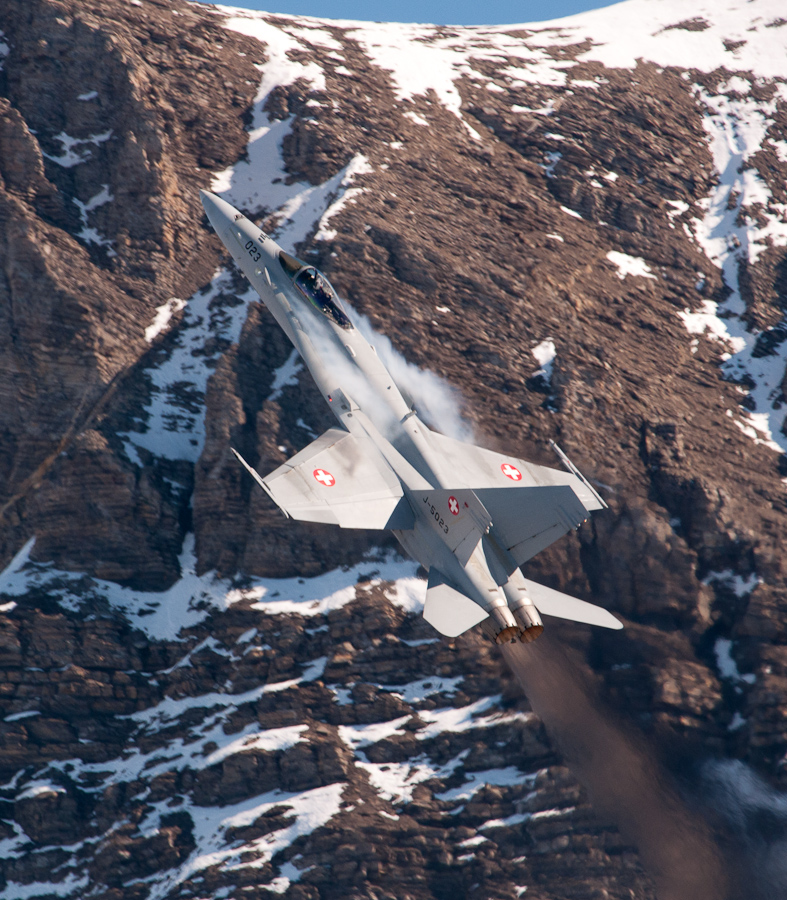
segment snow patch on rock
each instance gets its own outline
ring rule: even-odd
[[[326,210],[320,218],[317,231],[313,240],[325,240],[330,241],[335,239],[337,235],[336,231],[328,227],[328,222],[359,194],[363,192],[363,187],[351,187],[357,175],[369,174],[373,170],[364,154],[357,154],[343,170],[337,197]]]
[[[185,801],[178,807],[179,811],[193,809],[195,848],[186,861],[163,877],[154,875],[149,900],[160,900],[171,895],[176,887],[199,872],[211,867],[220,867],[226,871],[244,868],[260,869],[278,853],[290,846],[297,838],[308,835],[324,825],[339,813],[344,784],[338,783],[296,793],[274,791],[234,804],[218,807],[195,807]],[[275,807],[282,807],[291,824],[256,839],[228,842],[226,832],[247,827]],[[140,828],[156,829],[156,819],[173,812],[174,807],[162,801],[154,809]],[[280,876],[264,886],[276,893],[283,893],[293,879]]]
[[[145,339],[147,343],[151,343],[156,337],[167,329],[172,318],[185,307],[186,303],[183,299],[173,297],[168,300],[162,305],[156,308],[156,314],[152,322],[145,330]]]
[[[781,386],[785,370],[785,361],[780,349],[784,338],[774,340],[766,353],[761,348],[763,333],[749,328],[743,318],[745,307],[740,288],[741,265],[755,265],[766,248],[787,246],[787,204],[776,202],[762,176],[752,164],[752,158],[767,140],[778,100],[761,101],[750,96],[750,80],[734,75],[713,94],[701,89],[697,95],[708,111],[703,120],[719,181],[703,205],[704,215],[693,223],[693,234],[709,259],[721,269],[722,277],[731,293],[722,305],[705,300],[699,313],[681,314],[690,332],[697,333],[701,327],[710,337],[728,340],[732,353],[723,356],[723,370],[728,378],[742,384],[747,395],[747,404],[739,411],[743,421],[735,423],[748,436],[778,452],[787,452],[787,440],[782,432],[784,413],[781,407]],[[728,89],[743,90],[745,85],[748,93],[739,97],[722,93]]]
[[[742,675],[739,671],[736,663],[731,654],[732,646],[732,640],[724,638],[718,638],[714,645],[714,651],[717,663],[717,668],[721,677],[736,683],[744,682],[748,684],[752,684],[756,682],[756,675],[750,673]]]
[[[543,378],[547,385],[551,385],[552,371],[553,365],[556,358],[556,347],[554,342],[551,338],[547,338],[535,346],[531,348],[531,353],[539,364],[540,368],[530,377],[539,377]]]
[[[271,387],[271,391],[268,397],[268,401],[278,401],[282,394],[284,388],[297,385],[300,375],[303,370],[303,363],[297,350],[293,349],[285,362],[274,371],[274,378]]]
[[[149,378],[150,398],[131,430],[120,435],[125,441],[126,454],[134,462],[142,464],[136,448],[143,448],[159,458],[197,462],[204,444],[204,398],[208,380],[223,352],[238,340],[247,312],[247,305],[259,298],[250,286],[237,298],[227,270],[219,270],[207,287],[194,294],[185,305],[185,311],[167,355],[146,369]],[[157,319],[146,330],[146,336],[159,320],[157,310]]]
[[[62,144],[62,153],[58,156],[51,155],[42,151],[43,156],[65,168],[70,168],[86,162],[93,157],[87,145],[99,146],[111,138],[112,130],[84,138],[75,138],[62,131],[53,138]]]
[[[253,578],[248,586],[234,587],[231,579],[223,579],[210,572],[197,576],[194,537],[191,533],[185,540],[180,558],[181,577],[170,589],[160,592],[140,591],[111,582],[59,569],[51,563],[38,563],[29,559],[35,540],[31,539],[0,574],[0,592],[9,597],[21,597],[33,590],[48,590],[63,608],[75,610],[87,598],[102,599],[123,612],[133,626],[143,631],[153,640],[178,640],[183,629],[191,628],[206,618],[212,610],[222,610],[242,601],[252,601],[254,608],[271,615],[295,612],[306,617],[316,616],[341,607],[355,599],[359,591],[368,591],[382,584],[386,585],[389,600],[415,613],[422,609],[426,590],[426,582],[415,577],[417,563],[390,555],[381,560],[367,560],[346,569],[337,569],[312,578]]]
[[[642,258],[636,257],[617,251],[610,251],[606,254],[606,258],[618,268],[617,274],[620,280],[624,280],[629,275],[655,279],[656,277]]]

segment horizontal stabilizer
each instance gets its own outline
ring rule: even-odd
[[[429,574],[423,617],[440,633],[449,637],[455,637],[463,633],[487,618],[488,613],[472,600],[452,586],[438,570],[431,568]]]
[[[527,579],[525,581],[529,596],[540,613],[592,625],[618,630],[624,627],[613,615],[603,608]]]
[[[340,428],[332,428],[267,476],[262,477],[234,450],[235,455],[259,484],[287,516],[303,521],[338,525],[343,528],[408,530],[414,527],[414,517],[399,480],[370,439],[360,438]]]

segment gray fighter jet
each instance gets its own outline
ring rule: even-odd
[[[540,613],[615,629],[623,627],[608,611],[526,579],[518,567],[607,504],[563,453],[553,445],[567,471],[555,470],[454,440],[428,428],[416,414],[371,346],[354,326],[327,279],[318,270],[283,251],[274,240],[224,200],[202,190],[201,199],[211,225],[299,353],[337,419],[339,427],[333,427],[270,474],[261,476],[233,450],[248,472],[289,518],[350,528],[391,530],[407,553],[429,571],[424,616],[441,634],[454,637],[479,624],[494,642],[532,641],[544,631]]]

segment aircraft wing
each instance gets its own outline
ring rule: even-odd
[[[458,481],[475,491],[480,488],[511,487],[569,486],[588,511],[605,508],[606,504],[591,485],[558,447],[552,445],[569,472],[542,466],[459,441],[431,430],[430,438],[437,452],[447,459]]]
[[[589,511],[606,507],[604,501],[559,448],[554,448],[569,471],[549,468],[452,439],[432,431],[430,437],[437,452],[446,459],[457,480],[472,491],[488,512],[495,536],[510,552],[518,567],[587,519]]]
[[[414,526],[414,515],[403,493],[400,481],[373,443],[339,428],[332,428],[267,476],[262,477],[234,450],[236,457],[287,516],[304,521],[334,524],[344,528],[385,529],[389,528],[408,529]]]
[[[542,485],[516,488],[483,488],[475,490],[475,494],[488,511],[491,518],[494,534],[511,554],[518,567],[569,531],[581,525],[588,517],[588,511],[570,485]]]

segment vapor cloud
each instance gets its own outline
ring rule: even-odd
[[[433,372],[421,369],[409,362],[396,350],[388,337],[375,332],[367,318],[353,310],[349,310],[353,323],[370,344],[374,346],[379,357],[393,377],[397,385],[412,398],[420,417],[430,426],[455,439],[466,441],[473,441],[473,430],[462,417],[459,393]]]
[[[741,760],[707,760],[701,767],[700,791],[703,803],[722,818],[725,828],[725,848],[727,856],[732,860],[736,876],[735,897],[750,900],[770,900],[787,897],[787,795],[778,792]]]

